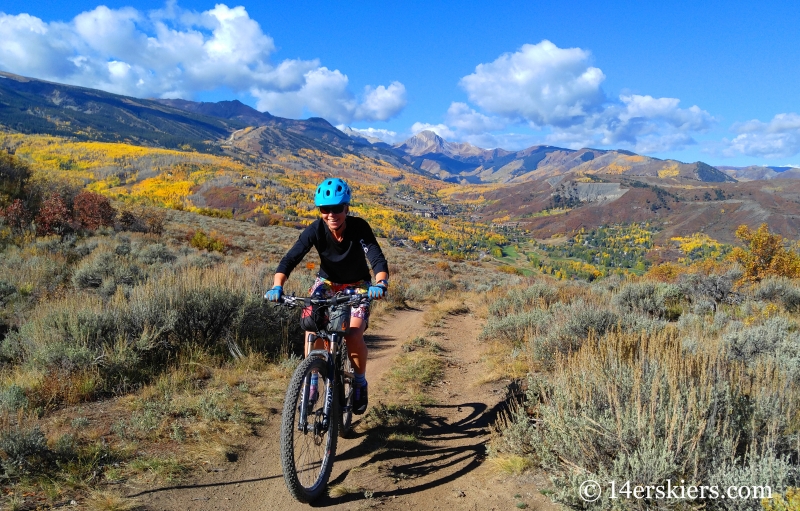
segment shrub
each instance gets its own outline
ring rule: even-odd
[[[655,283],[634,283],[623,286],[613,299],[613,303],[619,307],[624,311],[631,312],[639,312],[647,314],[654,317],[664,317],[666,313],[666,309],[664,297],[659,288]]]
[[[800,288],[793,284],[791,280],[783,277],[768,277],[760,282],[754,290],[754,297],[759,300],[776,301],[781,302],[787,312],[796,312],[800,311]]]
[[[72,278],[73,285],[78,289],[97,288],[102,284],[104,279],[113,276],[118,264],[115,255],[110,253],[103,253],[90,260],[85,260],[81,262],[75,271]]]
[[[800,488],[792,487],[793,488],[788,488],[785,496],[779,495],[775,495],[774,498],[763,503],[764,509],[766,511],[791,511],[800,509]]]
[[[32,220],[32,216],[30,212],[23,202],[19,199],[15,199],[9,206],[4,209],[0,209],[0,215],[5,217],[6,222],[15,234],[20,234],[24,231],[29,228]]]
[[[509,315],[521,312],[537,306],[548,306],[555,301],[557,294],[551,286],[540,283],[536,283],[522,289],[516,288],[512,289],[503,297],[496,300],[489,305],[489,311],[491,316],[500,316]]]
[[[521,345],[528,337],[533,335],[538,332],[541,328],[552,321],[552,315],[545,310],[539,309],[534,309],[526,311],[502,316],[494,315],[490,316],[479,337],[481,341],[497,339],[507,341],[517,346]]]
[[[143,246],[136,252],[136,256],[139,261],[147,265],[152,265],[158,263],[169,263],[175,261],[177,257],[164,243],[155,243]]]
[[[113,225],[116,215],[116,211],[111,205],[108,199],[100,194],[85,191],[78,194],[75,198],[73,204],[73,210],[76,223],[80,226],[92,232],[102,226],[108,227]]]
[[[755,232],[745,225],[741,225],[736,232],[736,236],[747,244],[746,248],[736,247],[732,254],[734,259],[744,267],[744,278],[753,281],[759,281],[769,276],[787,277],[792,278],[800,277],[800,254],[786,247],[782,236],[770,233],[767,223],[763,223]]]
[[[681,287],[687,290],[687,293],[693,297],[695,304],[710,304],[711,308],[716,312],[718,306],[723,303],[735,304],[740,302],[742,297],[736,290],[736,283],[741,277],[741,271],[734,269],[722,274],[713,274],[705,275],[697,273],[693,274],[688,274],[681,276],[680,283]]]
[[[609,508],[613,502],[605,498],[589,506],[578,499],[578,486],[587,479],[602,481],[631,481],[631,485],[654,485],[683,480],[713,483],[753,463],[759,467],[755,472],[765,478],[757,482],[779,488],[786,483],[786,463],[781,460],[795,452],[793,418],[798,411],[799,396],[796,388],[786,382],[780,373],[761,366],[743,371],[738,363],[727,361],[718,346],[701,346],[696,353],[683,353],[674,332],[666,330],[653,335],[611,333],[596,342],[585,342],[572,356],[557,356],[549,379],[530,379],[526,413],[515,418],[517,433],[523,437],[513,442],[533,451],[529,456],[550,474],[557,488],[555,499],[578,508]],[[658,502],[640,501],[641,506],[658,506]],[[527,426],[533,419],[536,428]]]
[[[31,176],[31,171],[29,166],[17,157],[6,152],[0,152],[0,208],[4,207],[16,199],[21,198],[25,190],[27,184]]]
[[[744,326],[740,323],[732,323],[731,331],[723,336],[729,357],[749,365],[754,365],[765,362],[774,364],[781,368],[794,381],[800,384],[800,334],[793,331],[796,327],[783,317],[775,316],[768,319],[761,325]]]
[[[226,244],[223,240],[212,235],[208,235],[202,230],[198,230],[193,233],[190,233],[190,245],[196,248],[209,251],[225,252],[226,248]]]
[[[159,208],[141,207],[127,208],[120,212],[117,221],[118,229],[127,231],[149,233],[157,235],[162,235],[167,214],[166,211]]]
[[[37,234],[42,235],[55,234],[62,235],[69,232],[73,229],[72,215],[66,201],[60,194],[53,192],[43,201],[36,219],[37,230]]]
[[[18,476],[34,472],[41,469],[49,456],[46,439],[38,425],[30,429],[14,428],[0,432],[0,450],[6,454],[0,462],[0,466],[6,476]]]
[[[531,346],[533,358],[547,368],[551,367],[560,355],[565,355],[578,351],[590,335],[601,336],[612,329],[619,321],[619,316],[613,312],[585,302],[581,299],[567,305],[557,304],[550,308],[554,319],[550,322],[551,328],[545,333],[531,338]]]
[[[11,385],[0,391],[0,412],[15,412],[18,410],[26,408],[28,404],[28,400],[22,388],[15,384],[11,384]]]

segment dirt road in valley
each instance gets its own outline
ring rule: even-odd
[[[279,450],[280,412],[273,414],[248,443],[236,462],[210,468],[208,472],[180,485],[155,488],[128,488],[128,495],[135,496],[145,509],[152,511],[271,510],[306,510],[310,507],[340,510],[379,508],[389,510],[469,510],[514,509],[524,504],[530,509],[558,509],[538,491],[544,482],[535,476],[512,477],[499,475],[483,465],[493,422],[504,405],[507,382],[478,384],[485,369],[481,359],[481,348],[475,341],[480,329],[480,321],[470,313],[448,317],[435,328],[424,325],[422,310],[403,310],[384,315],[372,324],[366,335],[370,351],[368,371],[372,407],[381,402],[381,381],[405,342],[419,336],[435,334],[445,362],[444,377],[428,391],[434,405],[425,406],[425,415],[416,435],[419,441],[393,446],[373,440],[356,425],[358,433],[354,439],[340,439],[329,486],[339,485],[360,490],[337,498],[324,496],[310,506],[293,501],[285,486],[281,469]]]

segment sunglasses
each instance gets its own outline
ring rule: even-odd
[[[344,203],[339,205],[331,206],[323,206],[319,207],[320,213],[325,214],[339,214],[343,212],[345,207]]]

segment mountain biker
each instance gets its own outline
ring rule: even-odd
[[[310,295],[329,297],[347,288],[355,288],[358,293],[366,292],[371,299],[381,299],[386,296],[389,276],[387,262],[369,224],[363,218],[348,216],[352,190],[345,181],[339,178],[327,178],[316,187],[315,206],[319,208],[321,217],[308,226],[300,235],[297,241],[280,262],[274,276],[274,285],[264,296],[270,301],[279,302],[283,293],[283,286],[292,270],[296,267],[312,247],[316,248],[321,260],[320,270],[314,283],[309,291]],[[364,339],[364,332],[368,326],[369,305],[364,304],[351,309],[350,330],[345,337],[350,359],[354,368],[354,396],[353,413],[359,415],[365,412],[368,402],[368,387],[366,377],[367,349]],[[317,396],[316,379],[312,374],[309,398],[313,402]],[[367,259],[375,275],[376,283],[372,285]],[[323,349],[322,339],[316,339],[313,349]],[[305,342],[305,356],[311,349],[311,342]],[[306,339],[310,339],[316,332],[306,332]]]

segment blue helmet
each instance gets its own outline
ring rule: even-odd
[[[345,181],[339,178],[328,178],[318,185],[315,196],[315,206],[333,206],[343,204],[349,204],[351,197],[351,190]]]

